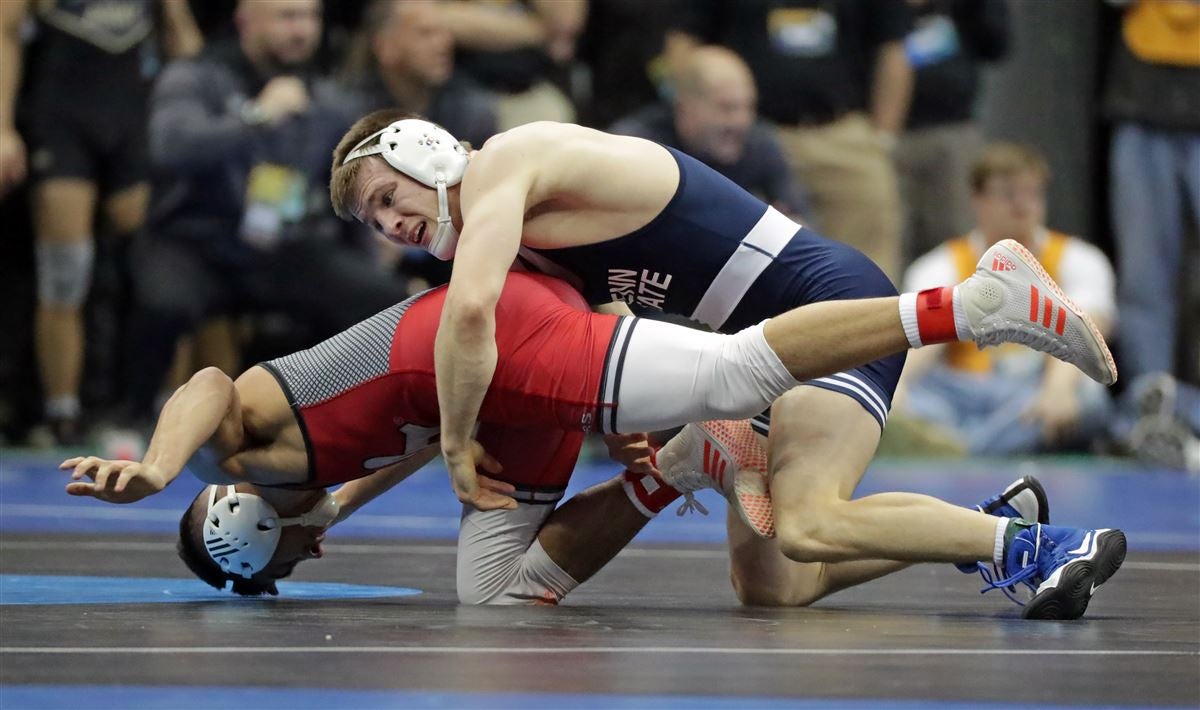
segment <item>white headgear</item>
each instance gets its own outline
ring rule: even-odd
[[[218,501],[216,497],[218,486],[214,485],[210,491],[204,527],[204,546],[211,558],[226,572],[249,578],[266,567],[274,554],[281,535],[281,528],[290,525],[329,527],[337,517],[339,509],[338,501],[327,493],[309,512],[297,517],[279,518],[277,511],[264,499],[253,494],[237,492],[232,486],[228,486],[226,495]]]
[[[371,155],[379,155],[394,169],[427,186],[437,190],[439,207],[438,228],[427,248],[432,255],[443,261],[453,259],[459,235],[452,224],[448,205],[447,188],[461,183],[468,163],[468,151],[449,132],[433,123],[419,119],[404,119],[393,123],[360,141],[346,156],[342,164]]]

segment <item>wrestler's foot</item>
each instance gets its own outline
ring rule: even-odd
[[[1002,492],[988,498],[973,508],[986,514],[1007,518],[1018,518],[1045,524],[1050,523],[1048,498],[1041,483],[1034,476],[1024,476],[1011,484]],[[963,573],[971,574],[979,571],[987,580],[1003,577],[998,571],[990,572],[988,566],[981,562],[961,563],[954,565]],[[1001,591],[1019,605],[1024,603],[1016,598],[1016,589],[1012,585]]]
[[[1033,255],[1015,240],[1007,239],[997,243],[985,252],[974,274],[956,288],[974,341],[981,347],[1010,342],[1020,343],[1074,365],[1094,380],[1109,385],[1117,380],[1116,365],[1103,337],[1091,319],[1066,296]]]
[[[683,437],[680,443],[678,458],[673,458],[665,449],[658,454],[658,467],[666,483],[686,494],[706,488],[716,489],[724,495],[746,525],[763,538],[774,537],[775,529],[767,473],[767,453],[747,421],[727,421],[721,420],[688,425],[676,436]]]
[[[1034,588],[1034,596],[1025,607],[1024,618],[1076,620],[1084,614],[1094,592],[1118,570],[1124,561],[1126,550],[1126,538],[1121,530],[1101,529],[1090,530],[1042,525],[1013,519],[1003,555],[1003,568],[997,571],[1006,578],[990,581],[987,590],[1023,583]]]

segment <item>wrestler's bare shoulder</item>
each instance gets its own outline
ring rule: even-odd
[[[463,204],[483,193],[496,189],[519,190],[524,197],[526,211],[522,239],[524,246],[553,248],[596,242],[626,234],[653,220],[673,197],[679,184],[679,170],[674,158],[664,147],[646,140],[610,134],[573,124],[537,122],[517,127],[489,139],[473,157],[463,181]]]
[[[533,168],[538,173],[552,173],[562,180],[584,176],[590,184],[599,176],[618,178],[640,175],[664,178],[673,183],[677,176],[677,168],[671,155],[658,144],[638,138],[611,134],[574,124],[539,121],[513,128],[489,139],[473,159],[482,162],[502,161],[509,167]]]

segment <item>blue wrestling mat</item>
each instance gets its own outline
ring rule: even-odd
[[[856,497],[890,490],[929,494],[957,504],[970,505],[990,496],[1021,475],[1037,475],[1048,490],[1053,521],[1062,525],[1119,527],[1128,534],[1131,550],[1187,551],[1200,549],[1200,478],[1183,472],[1152,468],[1133,461],[1084,457],[1026,459],[916,460],[876,460],[864,476]],[[69,497],[62,491],[69,477],[55,468],[61,458],[0,450],[0,533],[176,533],[180,514],[200,490],[201,483],[185,474],[163,493],[134,505],[110,505],[91,499]],[[456,539],[461,509],[449,486],[445,469],[438,463],[427,466],[331,531],[330,537]],[[696,496],[714,514],[675,516],[673,506],[649,524],[635,539],[640,543],[724,544],[725,540],[724,502],[716,492],[707,489]],[[567,491],[567,497],[618,474],[615,464],[580,464]]]
[[[296,600],[367,599],[420,595],[420,590],[402,587],[358,585],[354,584],[302,582],[278,582],[280,597],[240,598],[225,591],[215,589],[196,579],[0,574],[0,605],[115,604],[193,602],[270,601],[276,599]]]

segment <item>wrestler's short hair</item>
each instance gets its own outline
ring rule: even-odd
[[[971,190],[977,194],[982,193],[991,179],[1026,172],[1036,173],[1045,182],[1049,182],[1050,170],[1047,162],[1040,152],[1030,146],[1007,142],[997,142],[987,146],[973,165],[970,177]]]
[[[369,136],[400,120],[423,117],[400,109],[390,108],[375,111],[356,121],[338,143],[333,152],[329,190],[331,202],[335,212],[342,220],[351,220],[353,215],[351,202],[354,198],[353,192],[363,160],[356,160],[344,165],[345,157],[360,143]]]

